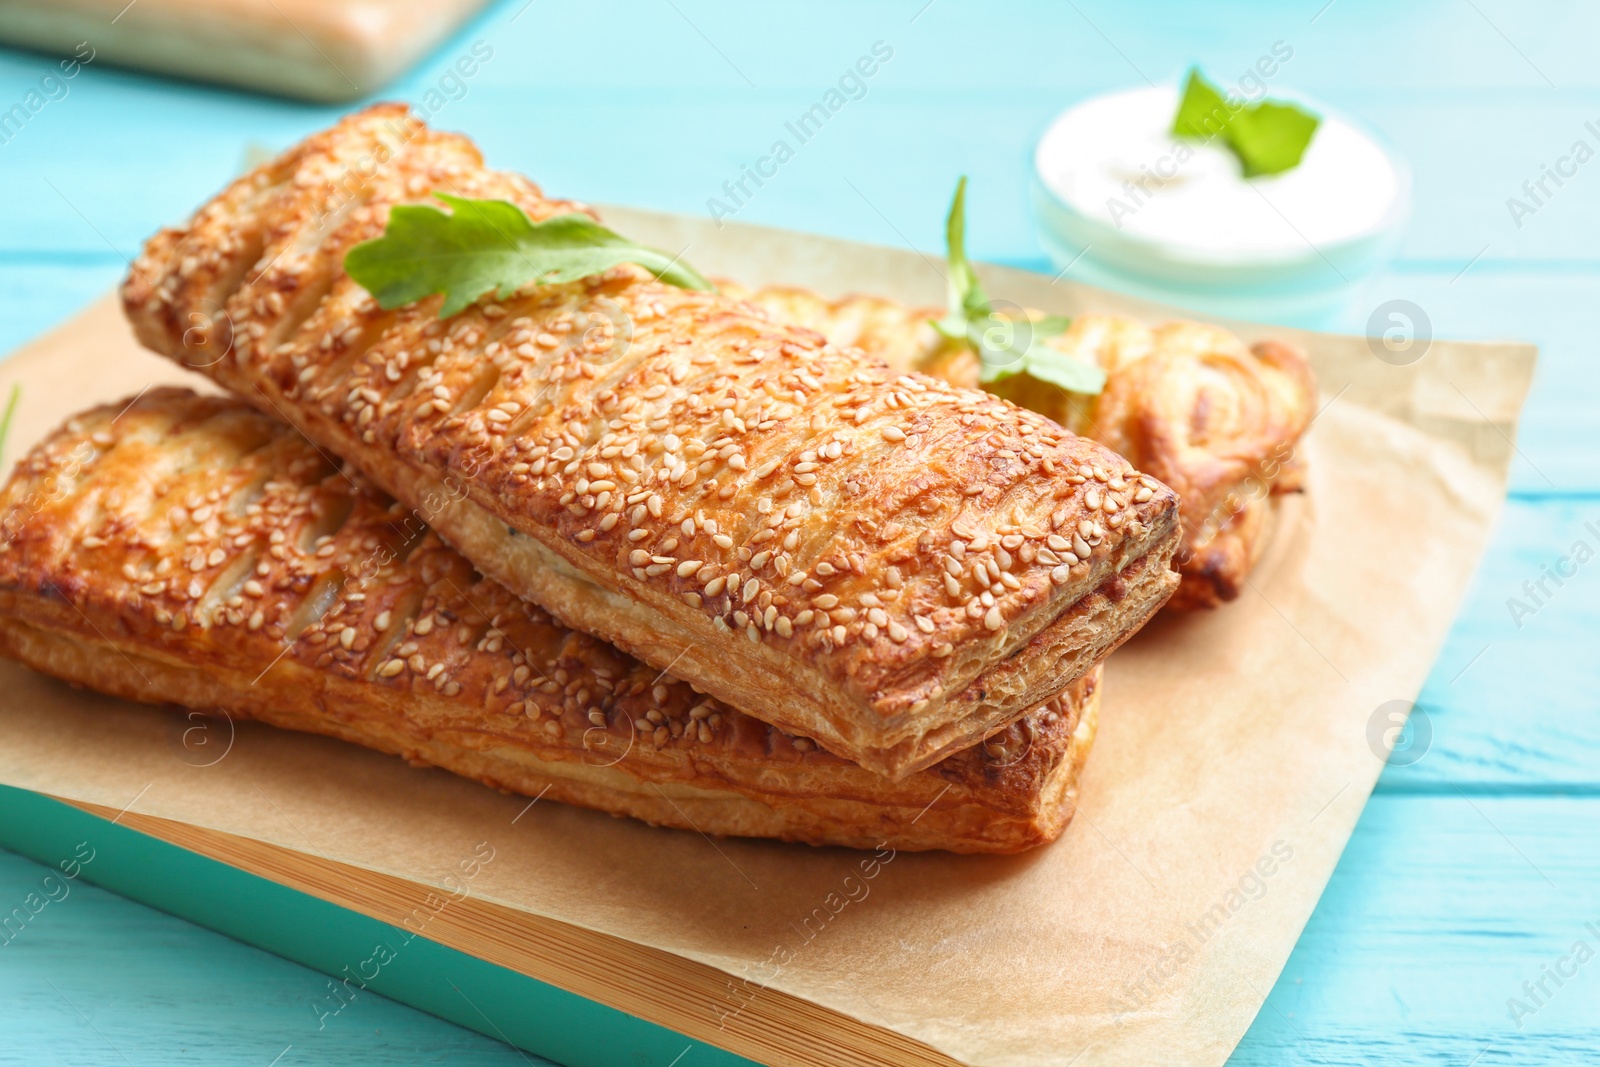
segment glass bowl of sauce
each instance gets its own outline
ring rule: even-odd
[[[1170,131],[1180,98],[1177,89],[1159,86],[1107,93],[1085,101],[1057,116],[1040,140],[1034,155],[1033,198],[1043,243],[1054,262],[1080,281],[1226,316],[1316,326],[1338,316],[1365,280],[1391,257],[1410,215],[1410,173],[1403,161],[1376,137],[1352,121],[1317,105],[1297,103],[1322,117],[1299,165],[1276,175],[1245,178],[1240,161],[1218,137],[1207,141],[1176,138]]]

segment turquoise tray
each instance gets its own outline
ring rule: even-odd
[[[0,785],[0,846],[51,866],[82,840],[93,841],[96,861],[80,875],[89,882],[335,977],[351,958],[359,958],[393,929],[383,922],[137,832],[48,797]],[[673,1031],[418,936],[368,984],[372,991],[570,1067],[655,1067],[678,1060],[690,1039]],[[752,1061],[714,1047],[696,1044],[695,1067],[753,1067]],[[438,978],[445,973],[470,979],[481,1015],[466,1008]],[[486,1030],[483,1016],[499,1019],[499,1025]]]

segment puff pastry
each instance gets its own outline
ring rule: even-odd
[[[392,204],[427,199],[433,190],[514,201],[535,219],[570,210],[519,176],[488,171],[468,140],[427,130],[395,105],[357,113],[235,183],[186,224],[153,237],[124,284],[124,303],[140,340],[289,421],[411,507],[480,569],[572,626],[594,634],[736,706],[883,774],[901,777],[975,743],[1063,689],[1137,629],[1176,589],[1168,560],[1178,541],[1175,494],[1110,451],[991,395],[911,373],[766,317],[738,298],[665,286],[631,265],[570,284],[536,287],[439,322],[439,297],[386,313],[341,270],[346,249],[381,232]]]
[[[726,706],[586,635],[570,631],[474,570],[405,509],[344,476],[299,434],[236,400],[165,389],[78,416],[24,458],[0,499],[0,651],[69,681],[135,700],[177,703],[338,737],[519,792],[706,833],[771,837],[821,844],[985,852],[1015,852],[1056,838],[1072,815],[1078,770],[1093,739],[1100,668],[985,742],[895,783]]]
[[[1167,607],[1182,610],[1214,607],[1237,596],[1269,538],[1274,515],[1273,496],[1300,490],[1301,469],[1296,460],[1296,444],[1315,413],[1316,386],[1306,357],[1292,346],[1272,340],[1248,347],[1225,329],[1182,320],[1151,328],[1123,316],[1083,315],[1047,343],[1103,367],[1109,378],[1100,396],[1071,395],[1055,386],[1020,376],[994,383],[992,390],[1116,451],[1179,493],[1183,540],[1176,557],[1183,584]],[[920,371],[968,388],[978,384],[978,363],[968,347],[947,343],[928,323],[943,312],[859,294],[832,301],[807,290],[777,285],[752,292],[722,282],[722,291],[743,296],[778,320],[817,330],[836,343],[859,346],[903,371]]]

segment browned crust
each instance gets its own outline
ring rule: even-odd
[[[1278,341],[1263,342],[1248,348],[1225,330],[1192,322],[1171,322],[1152,329],[1122,316],[1084,315],[1050,344],[1102,366],[1109,378],[1100,397],[1073,396],[1048,383],[1020,377],[993,384],[994,391],[1120,453],[1142,471],[1172,487],[1179,494],[1184,538],[1176,556],[1183,585],[1167,606],[1175,611],[1214,607],[1237,597],[1270,536],[1273,495],[1299,491],[1304,470],[1294,450],[1315,413],[1316,387],[1308,360],[1298,349]],[[831,301],[805,289],[776,286],[748,292],[726,283],[723,290],[740,294],[778,320],[814,329],[838,343],[857,345],[901,370],[919,370],[965,387],[977,385],[977,362],[968,348],[947,343],[928,324],[941,312],[858,294]]]
[[[302,436],[238,401],[164,388],[72,419],[21,461],[0,503],[0,651],[45,672],[126,698],[187,705],[350,740],[509,789],[682,828],[850,846],[1010,853],[1054,839],[1071,816],[1077,771],[1092,741],[1099,672],[1091,669],[1067,692],[982,744],[895,783],[708,698],[587,635],[575,633],[476,573],[407,510],[340,475]]]
[[[934,736],[971,737],[998,728],[1063,687],[1133,629],[1172,585],[1152,567],[1128,586],[1127,609],[1091,629],[1058,622],[1146,553],[1164,554],[1177,542],[1174,494],[1112,453],[991,395],[908,373],[769,319],[737,298],[666,287],[631,266],[568,285],[540,287],[439,323],[437,299],[386,313],[341,272],[346,249],[381,232],[392,204],[427,199],[432,190],[515,201],[536,219],[569,209],[518,176],[487,171],[469,141],[407,124],[403,108],[382,105],[353,116],[236,183],[182,227],[153,237],[124,285],[125,306],[141,340],[290,421],[414,508],[458,484],[465,492],[432,517],[438,533],[517,594],[726,700],[882,773],[902,776],[950,752]],[[1042,639],[1056,646],[1029,657],[1033,674],[990,686],[987,676]]]

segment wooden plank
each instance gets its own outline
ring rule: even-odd
[[[436,124],[470,131],[496,165],[527,171],[554,192],[704,215],[712,198],[737,207],[740,219],[845,236],[895,239],[879,211],[914,245],[939,248],[942,219],[956,175],[971,175],[972,252],[985,259],[1038,254],[1025,174],[1033,142],[1052,116],[1082,93],[1031,93],[1018,89],[916,91],[899,88],[891,61],[862,100],[852,102],[816,136],[802,145],[784,127],[820,95],[817,87],[742,89],[730,100],[727,88],[662,89],[641,100],[637,91],[582,80],[559,87],[516,85],[496,67],[516,65],[491,24],[480,37],[497,51],[460,98],[438,111]],[[281,148],[328,122],[334,113],[249,100],[235,111],[115,72],[85,69],[71,96],[42,110],[9,145],[0,191],[23,190],[42,212],[13,220],[0,235],[4,247],[106,247],[82,222],[53,235],[48,222],[60,210],[47,178],[125,252],[155,225],[181,216],[232,176],[250,142]],[[1411,157],[1416,177],[1415,207],[1402,255],[1456,271],[1482,253],[1482,261],[1595,266],[1598,254],[1585,237],[1600,220],[1600,198],[1584,193],[1587,172],[1517,227],[1505,202],[1585,134],[1583,122],[1600,114],[1600,92],[1571,93],[1534,111],[1475,101],[1408,101],[1329,91],[1330,102],[1367,117]],[[722,190],[782,138],[796,154],[741,207]],[[435,62],[385,95],[418,101],[465,48],[453,44]],[[4,57],[0,82],[9,96],[19,97],[45,66],[41,59]],[[1459,147],[1481,136],[1485,120],[1505,131],[1494,152],[1463,167]],[[144,107],[150,118],[134,128],[120,122],[119,99]],[[63,167],[66,154],[118,162],[115,169]],[[685,139],[683,122],[714,110],[719,120]],[[540,115],[538,139],[527,137],[526,113]],[[583,145],[578,152],[551,152],[549,145]],[[620,164],[637,157],[652,160],[648,168]],[[620,165],[596,168],[594,154]],[[856,56],[840,52],[841,67]]]
[[[120,281],[127,268],[121,259],[102,255],[87,261],[54,261],[31,257],[19,260],[0,257],[0,353],[6,353],[56,325],[76,309],[87,305]]]
[[[1422,714],[1412,728],[1417,745],[1393,758],[1378,787],[1380,791],[1435,791],[1505,789],[1600,793],[1600,722],[1594,714],[1594,693],[1600,690],[1600,660],[1582,637],[1600,631],[1600,498],[1510,500],[1498,532],[1418,704]],[[1564,556],[1571,561],[1560,568],[1573,574],[1559,582],[1547,576]],[[1576,561],[1587,552],[1594,555],[1586,565]]]
[[[1600,870],[1593,842],[1600,833],[1600,802],[1594,798],[1410,797],[1377,795],[1370,801],[1321,903],[1262,1011],[1231,1062],[1238,1067],[1296,1064],[1589,1064],[1600,1041],[1600,1016],[1594,1009],[1598,962],[1591,960],[1562,988],[1549,981],[1537,1005],[1522,987],[1567,956],[1580,938],[1600,954],[1600,913],[1592,889]],[[1535,1009],[1516,1024],[1507,1001],[1514,997]]]

